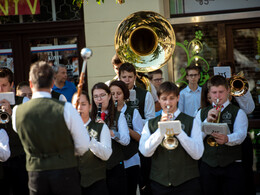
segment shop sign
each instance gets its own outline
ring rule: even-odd
[[[40,1],[38,0],[0,0],[0,16],[17,15],[29,15],[40,14]]]

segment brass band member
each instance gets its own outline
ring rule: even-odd
[[[125,115],[129,129],[131,140],[128,146],[124,147],[124,154],[125,158],[124,165],[126,173],[127,183],[127,194],[130,195],[135,195],[137,190],[137,186],[139,178],[139,174],[140,158],[138,153],[138,149],[141,132],[143,128],[143,124],[141,115],[140,114],[137,109],[133,109],[129,107],[125,104],[125,102],[129,97],[129,91],[127,87],[123,81],[114,81],[110,84],[110,88],[113,100],[118,103],[117,108],[117,110],[120,111],[125,114]]]
[[[211,134],[217,142],[218,146],[211,146],[207,143],[207,139],[204,139],[204,145],[205,149],[200,168],[201,180],[204,194],[246,194],[245,189],[245,184],[243,170],[241,160],[242,162],[242,155],[241,144],[245,138],[247,133],[248,121],[247,117],[244,111],[229,103],[229,90],[227,80],[223,77],[218,75],[211,78],[208,82],[209,95],[213,104],[199,111],[196,116],[195,120],[201,123],[205,121],[212,122],[218,118],[220,123],[227,123],[230,130],[231,134],[227,135],[216,133]],[[218,105],[219,109],[214,108],[214,104],[215,106],[218,98],[219,100]]]
[[[91,119],[96,120],[100,123],[106,123],[110,130],[110,134],[112,139],[112,154],[107,162],[107,169],[106,173],[107,185],[109,192],[109,194],[118,194],[122,195],[126,194],[126,180],[124,168],[124,156],[122,146],[125,146],[129,144],[130,140],[129,132],[126,120],[124,114],[116,111],[114,105],[111,95],[111,93],[108,87],[105,83],[98,83],[93,86],[92,91],[92,102]],[[98,108],[97,110],[99,104],[102,104],[101,111],[101,118],[97,118],[97,114]]]
[[[89,146],[89,150],[83,156],[78,158],[80,176],[82,192],[83,195],[91,195],[100,194],[104,195],[108,194],[106,182],[106,162],[109,158],[112,153],[111,141],[110,134],[109,130],[106,124],[102,123],[98,123],[90,119],[89,114],[91,105],[89,99],[89,97],[86,91],[82,91],[82,93],[79,98],[78,111],[91,138]],[[77,93],[75,93],[72,99],[72,101],[74,108],[77,100]]]
[[[6,162],[0,162],[0,174],[0,184],[1,194],[12,194],[16,195],[25,194],[29,194],[29,190],[27,185],[28,183],[28,174],[25,167],[25,153],[23,147],[19,138],[17,134],[13,131],[12,126],[12,120],[8,120],[10,121],[4,124],[0,124],[0,128],[4,128],[7,133],[9,138],[9,142],[10,150],[11,154],[9,158]],[[11,92],[13,91],[14,80],[14,76],[12,71],[5,67],[0,67],[0,93]],[[1,108],[11,116],[12,114],[12,109],[14,105],[10,105],[10,100],[4,99],[0,101]],[[21,97],[15,96],[15,105],[22,104],[23,103],[29,100],[27,97]],[[2,176],[2,181],[1,179]]]
[[[163,110],[162,115],[148,121],[145,125],[143,129],[139,145],[139,150],[144,156],[152,158],[150,175],[151,183],[151,189],[153,194],[179,194],[188,195],[201,194],[199,179],[199,173],[197,160],[201,158],[204,148],[203,146],[202,135],[199,124],[195,121],[193,123],[193,118],[183,113],[181,113],[177,106],[179,99],[179,90],[177,86],[171,82],[164,82],[159,87],[158,96],[160,104]],[[158,121],[167,121],[170,114],[173,115],[173,120],[180,120],[182,124],[182,129],[180,134],[176,136],[180,144],[173,150],[169,150],[162,146],[161,143],[165,136],[166,131],[162,129],[158,128]]]
[[[18,134],[24,148],[26,155],[26,167],[29,177],[29,187],[31,195],[44,194],[58,194],[62,195],[81,194],[78,171],[77,170],[77,160],[74,154],[82,155],[88,150],[89,140],[89,136],[79,115],[73,107],[71,103],[59,101],[55,99],[51,98],[51,88],[54,83],[54,73],[50,65],[45,62],[41,61],[33,64],[30,69],[29,80],[33,95],[31,100],[21,105],[14,107],[12,116],[13,122],[13,128]]]

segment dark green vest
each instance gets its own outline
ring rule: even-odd
[[[11,154],[10,158],[15,157],[21,155],[25,155],[25,153],[22,145],[18,135],[13,129],[12,126],[12,121],[10,117],[10,121],[6,124],[0,124],[0,128],[1,128],[5,129],[9,137],[9,143]],[[21,97],[15,96],[15,105],[11,105],[11,109],[12,108],[16,105],[22,104],[23,100],[24,97]]]
[[[143,119],[145,119],[144,112],[145,104],[145,100],[147,91],[144,89],[138,87],[134,87],[134,88],[136,91],[136,100],[134,101],[129,101],[127,102],[127,106],[138,110]]]
[[[52,98],[59,100],[59,98],[61,94],[53,90],[52,89],[51,94]]]
[[[219,145],[215,147],[212,147],[207,144],[207,140],[208,136],[206,136],[204,140],[204,153],[202,158],[202,162],[203,161],[212,167],[218,167],[216,166],[224,167],[232,163],[236,160],[241,160],[242,158],[241,149],[241,145],[231,146],[223,145]],[[238,107],[231,104],[230,104],[221,112],[220,117],[220,123],[227,123],[229,127],[231,133],[233,133],[233,125],[239,109]],[[201,121],[204,121],[207,117],[208,111],[214,107],[210,106],[209,107],[203,108],[201,111]]]
[[[157,148],[152,157],[152,163],[151,168],[150,179],[155,181],[165,186],[177,186],[191,179],[199,176],[198,165],[197,160],[194,160],[184,149],[179,142],[178,148],[172,150],[168,150],[160,145]],[[193,122],[193,118],[183,113],[180,113],[176,120],[180,120],[182,124],[182,128],[188,136],[190,136]],[[149,120],[149,129],[151,134],[156,131],[158,127],[158,123],[161,119],[161,115],[153,119]]]
[[[68,129],[64,120],[64,104],[66,103],[54,99],[46,98],[36,98],[29,101],[19,106],[18,105],[16,116],[16,125],[17,131],[23,145],[26,155],[26,165],[27,171],[39,171],[59,169],[69,168],[77,166],[77,161],[74,155],[74,146],[72,137]]]
[[[95,155],[89,149],[84,155],[78,158],[80,177],[81,175],[81,186],[86,187],[88,187],[97,181],[102,180],[100,179],[105,179],[106,175],[106,161],[104,161],[99,158]],[[102,130],[103,124],[104,123],[96,123],[92,121],[88,124],[87,129],[89,133],[90,134],[94,132],[96,133],[96,140],[100,142],[100,135]]]
[[[123,147],[122,145],[113,139],[112,140],[112,153],[110,157],[107,162],[107,169],[111,169],[117,165],[124,160]],[[113,130],[118,131],[117,124],[120,114],[120,112],[116,112],[115,114],[115,118],[113,127]],[[108,119],[107,117],[105,121],[107,124]]]
[[[1,128],[5,129],[8,135],[9,139],[9,145],[11,153],[11,154],[10,158],[22,155],[25,155],[25,153],[22,145],[18,135],[13,129],[12,126],[12,121],[10,117],[10,121],[6,124],[0,124],[0,128]],[[11,109],[12,108],[16,105],[18,105],[22,103],[23,101],[23,97],[15,96],[15,105],[11,105]],[[1,162],[0,163],[0,179],[3,178],[3,167],[5,163],[9,164],[8,163],[8,161],[6,162]]]
[[[130,159],[130,158],[138,152],[139,142],[138,142],[132,138],[130,136],[130,142],[127,146],[123,146],[124,158],[126,160]],[[127,106],[127,108],[124,114],[125,114],[125,116],[129,129],[130,127],[133,131],[132,118],[133,120],[134,109],[130,107]]]

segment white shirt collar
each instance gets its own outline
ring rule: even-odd
[[[127,109],[127,105],[125,103],[121,110],[122,113],[125,113],[126,109]]]
[[[230,101],[228,99],[223,105],[223,109],[225,109],[230,103]],[[217,105],[213,102],[212,105],[213,107]]]
[[[51,98],[51,94],[47,92],[43,91],[37,91],[33,93],[32,98],[32,99],[37,98]]]
[[[89,118],[89,120],[85,123],[84,124],[85,127],[87,127],[87,125],[91,122],[91,118]]]

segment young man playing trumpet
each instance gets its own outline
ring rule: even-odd
[[[204,149],[201,131],[196,121],[193,122],[193,118],[183,113],[181,113],[177,106],[179,99],[179,90],[177,86],[171,82],[164,82],[159,86],[158,94],[159,102],[163,110],[162,115],[148,121],[145,125],[143,129],[139,145],[139,150],[144,156],[152,158],[151,163],[151,169],[150,176],[152,193],[158,195],[174,194],[181,195],[192,195],[201,193],[199,179],[198,180],[199,174],[197,160],[201,158]],[[178,146],[172,150],[168,150],[164,144],[162,144],[166,133],[166,129],[158,128],[158,122],[163,121],[168,121],[170,117],[174,120],[180,120],[181,124],[180,134],[176,135],[175,142],[179,142]]]
[[[236,194],[246,194],[244,176],[242,165],[242,155],[241,144],[245,138],[247,133],[248,121],[247,117],[244,111],[229,103],[229,91],[228,84],[225,78],[219,75],[215,75],[208,82],[209,95],[213,103],[209,106],[199,111],[196,116],[195,121],[201,122],[213,122],[218,121],[221,123],[227,123],[228,126],[231,133],[227,135],[218,133],[212,133],[211,136],[213,136],[217,144],[213,146],[207,143],[207,139],[204,134],[204,145],[205,149],[200,168],[201,180],[204,194],[229,194],[227,195]]]

